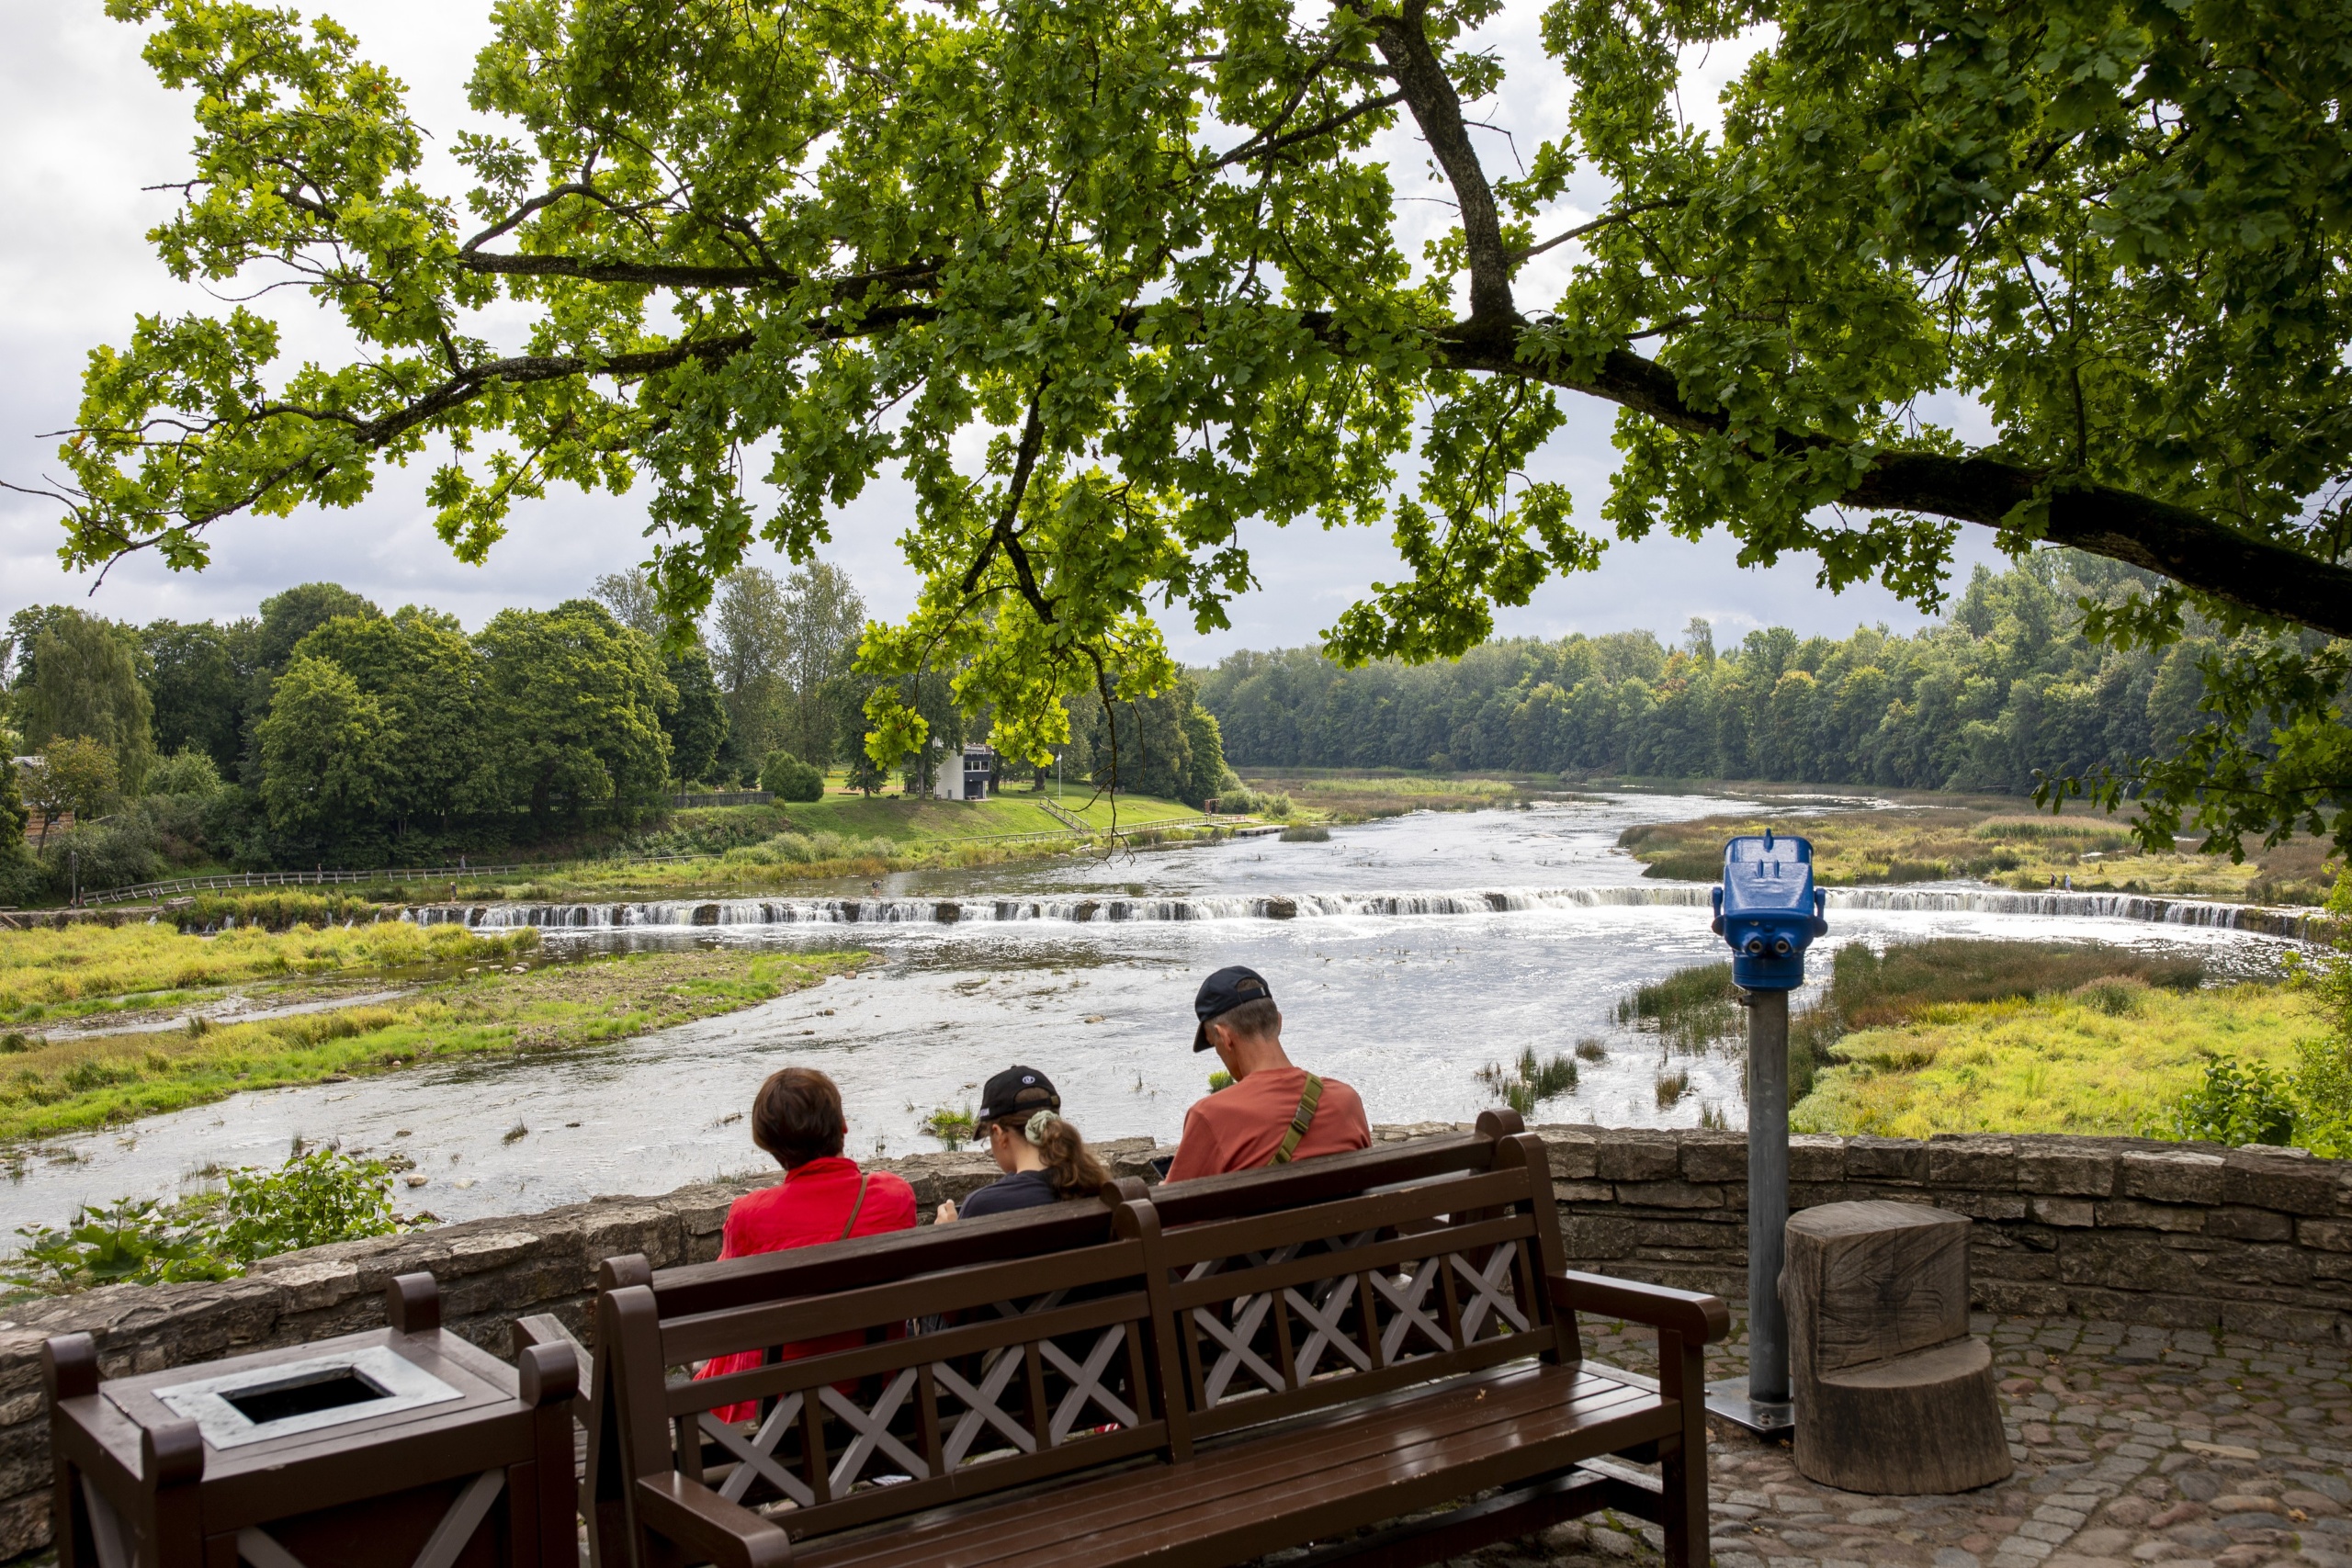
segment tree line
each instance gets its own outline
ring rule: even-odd
[[[876,795],[897,774],[909,793],[928,793],[945,757],[989,730],[989,712],[962,713],[949,670],[884,679],[855,669],[867,610],[848,575],[821,561],[780,576],[754,567],[732,574],[692,641],[664,646],[667,624],[642,571],[600,576],[589,594],[546,610],[506,609],[469,635],[453,615],[413,604],[390,613],[337,583],[303,583],[263,601],[255,615],[230,621],[119,623],[59,604],[18,610],[0,642],[0,902],[146,880],[175,867],[420,864],[633,827],[657,813],[672,792],[772,786],[787,798],[816,799],[827,768],[845,762],[849,786]],[[1215,725],[1183,682],[1140,702],[1073,701],[1064,780],[1197,801],[1216,792],[1226,773]],[[866,705],[884,683],[931,721],[931,742],[883,767],[865,749]]]
[[[1673,647],[1647,631],[1488,641],[1455,661],[1410,666],[1391,660],[1347,670],[1313,649],[1236,653],[1199,676],[1202,701],[1220,722],[1227,754],[1241,766],[1462,769],[1693,778],[1746,778],[2024,794],[2044,777],[2086,776],[2172,752],[2219,717],[2199,706],[2207,694],[2202,671],[2228,644],[2210,624],[2161,650],[2098,646],[2084,636],[2085,613],[2145,589],[2145,575],[2086,555],[2049,550],[1997,575],[1980,567],[1942,623],[1907,636],[1863,627],[1842,640],[1762,628],[1719,650],[1710,624],[1695,617]]]

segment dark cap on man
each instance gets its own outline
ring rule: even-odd
[[[1204,980],[1197,992],[1194,1005],[1197,1022],[1193,1050],[1196,1053],[1210,1049],[1204,1024],[1233,1010],[1251,1002],[1272,999],[1270,986],[1257,972],[1245,966],[1236,965],[1220,969]]]
[[[1039,1070],[1017,1065],[991,1077],[984,1087],[978,1119],[983,1122],[1007,1119],[1024,1119],[1041,1110],[1059,1111],[1061,1100],[1049,1078]]]

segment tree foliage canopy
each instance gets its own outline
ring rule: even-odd
[[[215,283],[290,275],[356,340],[340,362],[278,367],[279,326],[258,310],[140,321],[125,344],[95,352],[65,460],[70,559],[93,566],[140,547],[198,567],[208,529],[238,512],[356,503],[381,464],[446,452],[429,488],[445,539],[480,560],[514,504],[554,482],[649,485],[660,603],[681,628],[758,540],[808,561],[834,510],[894,466],[917,496],[905,547],[925,586],[910,620],[867,635],[869,671],[946,670],[1008,752],[1035,756],[1069,735],[1065,696],[1135,697],[1170,684],[1155,608],[1214,628],[1250,577],[1244,522],[1387,525],[1412,574],[1344,613],[1329,635],[1341,657],[1458,655],[1553,572],[1594,568],[1610,536],[1729,528],[1752,563],[1808,551],[1832,587],[1875,578],[1923,608],[1938,604],[1959,525],[2071,545],[2163,574],[2161,590],[2102,611],[2101,637],[2170,641],[2191,604],[2225,624],[2352,635],[2352,386],[2350,11],[2337,0],[1553,0],[1543,39],[1571,93],[1557,135],[1507,169],[1474,139],[1464,107],[1506,86],[1476,35],[1498,0],[1348,0],[1312,9],[1209,0],[505,1],[470,82],[473,106],[513,130],[453,139],[472,189],[428,190],[402,90],[336,24],[227,0],[109,0],[166,84],[194,89],[198,135],[184,207],[153,237],[176,276]],[[2265,831],[2344,819],[2343,648],[2291,637],[2211,673],[2234,728],[2214,753],[2117,783]],[[1623,462],[1593,527],[1530,468],[1567,394],[1616,403]],[[1409,124],[1449,188],[1459,223],[1418,260],[1400,241],[1398,189],[1367,149],[1390,123]],[[1723,133],[1699,134],[1674,111],[1683,52],[1770,25],[1773,39],[1727,94]],[[921,719],[889,682],[868,704],[876,759],[918,749]],[[1971,397],[1992,425],[1981,446],[1926,422],[1926,399]],[[1572,224],[1563,198],[1579,168],[1609,182],[1603,209]],[[1565,246],[1566,281],[1534,298],[1528,263]],[[528,341],[493,344],[484,315],[521,308]]]

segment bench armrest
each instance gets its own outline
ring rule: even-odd
[[[1723,1301],[1713,1295],[1578,1272],[1570,1271],[1544,1278],[1549,1299],[1555,1311],[1586,1312],[1637,1323],[1679,1335],[1686,1345],[1695,1347],[1721,1340],[1729,1334],[1729,1314]]]
[[[719,1568],[786,1568],[793,1557],[789,1538],[782,1529],[746,1508],[724,1499],[708,1487],[674,1472],[639,1478],[634,1499],[643,1526],[709,1560]]]

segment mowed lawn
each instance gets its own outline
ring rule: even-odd
[[[1039,803],[1043,797],[1019,789],[983,802],[963,802],[888,795],[869,799],[842,791],[836,778],[820,802],[791,804],[786,807],[795,829],[866,839],[883,838],[898,843],[988,838],[1001,835],[1064,833],[1069,829]],[[1149,796],[1122,794],[1115,800],[1117,821],[1123,827],[1173,818],[1199,820],[1203,815],[1192,807]],[[1099,829],[1112,827],[1114,799],[1108,794],[1097,798],[1089,788],[1068,787],[1059,802],[1066,810]]]

